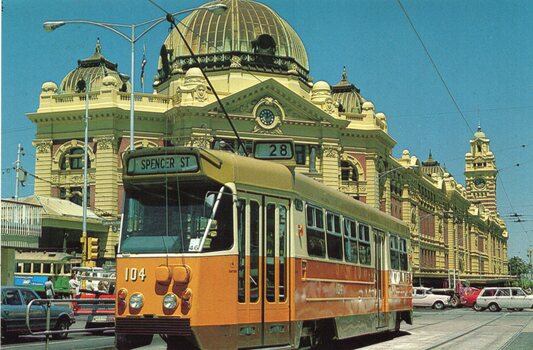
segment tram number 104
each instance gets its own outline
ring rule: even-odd
[[[141,269],[133,268],[126,268],[125,271],[125,281],[137,281],[135,280],[139,279],[142,281],[144,281],[146,277],[145,270],[145,268],[139,268]]]

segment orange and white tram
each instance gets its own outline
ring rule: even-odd
[[[412,323],[412,277],[408,260],[409,230],[401,221],[303,175],[296,173],[284,164],[240,156],[229,152],[180,147],[136,150],[125,155],[123,180],[125,197],[117,264],[116,346],[123,349],[151,343],[153,335],[161,335],[170,346],[205,349],[271,347],[293,348],[366,334],[398,330],[402,320]]]

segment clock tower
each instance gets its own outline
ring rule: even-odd
[[[492,214],[496,214],[496,179],[497,171],[494,154],[490,150],[490,141],[486,136],[479,125],[477,132],[475,132],[474,137],[470,142],[470,150],[465,157],[465,171],[467,198],[474,203],[482,203],[486,209],[490,211]]]

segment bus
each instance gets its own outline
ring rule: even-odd
[[[117,291],[115,344],[118,349],[126,349],[151,343],[154,335],[160,335],[171,348],[231,349],[246,348],[320,346],[333,340],[383,332],[399,331],[401,321],[412,324],[412,275],[408,255],[410,244],[408,228],[402,221],[294,171],[291,161],[295,150],[292,143],[274,141],[270,144],[254,145],[254,157],[246,157],[227,152],[190,147],[142,149],[127,153],[123,159],[124,204],[117,258]]]
[[[45,297],[44,283],[48,280],[48,277],[52,277],[56,297],[69,297],[69,281],[71,273],[74,268],[81,266],[82,261],[81,256],[60,252],[32,251],[15,251],[16,270],[14,276],[15,286],[26,287],[33,289],[40,295]]]

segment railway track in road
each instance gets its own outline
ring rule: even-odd
[[[467,344],[477,344],[486,348],[491,347],[495,349],[502,349],[512,350],[517,349],[516,345],[522,337],[529,336],[529,333],[524,333],[525,328],[533,321],[533,315],[530,315],[521,313],[505,312],[485,322],[478,324],[473,327],[465,329],[465,331],[451,336],[436,343],[426,348],[426,350],[437,349],[452,349],[458,346],[464,347]],[[517,322],[512,321],[517,320]]]
[[[479,324],[463,333],[453,336],[442,341],[427,348],[425,349],[427,350],[436,349],[445,345],[448,345],[453,342],[471,334],[476,331],[502,318],[507,316],[507,314],[501,314],[499,316],[481,324]]]

